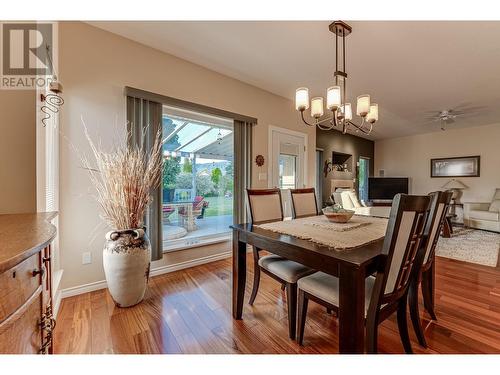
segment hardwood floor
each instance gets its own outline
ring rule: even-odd
[[[55,334],[55,353],[338,353],[338,325],[335,317],[326,313],[325,309],[311,302],[308,315],[303,348],[288,338],[285,294],[280,289],[280,284],[262,274],[259,293],[253,307],[247,304],[252,285],[252,258],[249,253],[248,264],[247,287],[242,321],[234,321],[230,314],[231,298],[230,277],[231,259],[224,260],[152,278],[144,302],[132,308],[116,308],[106,289],[64,299],[59,312]],[[410,329],[413,348],[416,353],[500,353],[500,269],[441,258],[437,258],[436,269],[436,312],[439,320],[431,323],[427,314],[422,314],[424,329],[429,348],[424,350],[418,345],[414,332]],[[394,315],[379,326],[379,351],[383,353],[403,353],[399,337],[396,320]]]

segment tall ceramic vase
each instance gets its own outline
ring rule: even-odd
[[[103,263],[108,289],[116,305],[120,307],[127,307],[135,305],[139,303],[143,300],[149,276],[150,265],[151,247],[150,242],[146,234],[144,229],[132,229],[128,230],[117,230],[106,233],[106,243],[103,252]]]

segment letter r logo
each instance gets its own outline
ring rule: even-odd
[[[52,61],[52,56],[48,56],[48,53],[52,54],[52,24],[48,23],[2,23],[2,75],[52,75],[52,67],[50,61]],[[48,45],[49,51],[46,50]]]

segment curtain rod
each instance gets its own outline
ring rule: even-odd
[[[212,115],[229,118],[234,120],[256,124],[257,124],[257,119],[252,117],[231,112],[207,106],[183,100],[135,88],[127,86],[125,88],[125,95],[136,98],[144,99],[160,103],[164,105],[190,110],[196,111]]]

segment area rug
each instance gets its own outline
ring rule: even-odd
[[[436,255],[444,257],[487,266],[496,267],[498,263],[499,252],[500,248],[500,234],[486,231],[467,228],[454,227],[454,232],[451,238],[440,237],[436,249]]]

